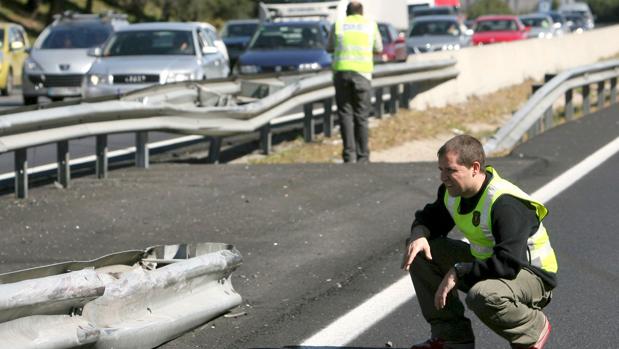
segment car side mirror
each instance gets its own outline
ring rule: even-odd
[[[210,46],[206,46],[202,48],[202,53],[205,54],[214,54],[219,52],[219,51],[216,47]]]
[[[399,44],[407,42],[406,41],[404,33],[399,33],[395,41],[395,43]]]
[[[525,32],[529,32],[531,30],[531,26],[525,26],[523,30]]]
[[[14,51],[20,50],[24,48],[24,43],[19,41],[15,41],[10,44],[10,49]]]
[[[101,47],[93,47],[89,49],[88,48],[87,54],[88,56],[97,57],[101,57],[102,55],[102,51]]]

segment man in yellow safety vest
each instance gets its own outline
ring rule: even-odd
[[[335,95],[343,145],[343,162],[369,162],[368,134],[368,117],[371,111],[371,77],[373,70],[373,53],[382,51],[382,39],[376,23],[363,16],[363,5],[357,1],[351,1],[347,7],[345,19],[336,21],[330,33],[327,50],[333,53],[333,63]]]
[[[431,324],[431,339],[413,346],[411,349],[474,348],[474,337],[470,320],[464,316],[464,307],[458,296],[457,289],[466,292],[466,304],[489,328],[509,342],[513,348],[525,348],[540,349],[544,347],[551,329],[548,319],[542,310],[550,301],[552,289],[556,286],[557,260],[546,229],[542,222],[548,212],[545,206],[499,175],[495,169],[485,165],[485,155],[481,143],[472,136],[462,135],[451,139],[438,150],[438,162],[442,184],[439,188],[436,201],[416,212],[404,256],[402,267],[410,273],[424,318]],[[467,242],[446,237],[454,227],[467,238]]]

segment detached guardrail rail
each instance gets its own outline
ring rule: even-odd
[[[240,304],[241,296],[234,290],[230,281],[230,275],[242,262],[241,254],[232,246],[219,243],[199,243],[160,246],[111,254],[92,261],[62,263],[3,274],[0,274],[0,340],[3,348],[55,349],[81,347],[126,349],[153,348],[186,332]]]
[[[507,152],[521,142],[524,138],[531,137],[551,128],[555,125],[553,106],[558,99],[565,97],[564,116],[567,121],[572,120],[575,116],[574,93],[580,90],[582,97],[582,115],[591,113],[591,85],[597,85],[597,110],[603,108],[607,97],[612,105],[617,102],[617,78],[619,74],[619,59],[604,62],[580,67],[565,71],[555,76],[546,76],[546,83],[535,91],[532,96],[494,136],[488,140],[484,147],[487,154]],[[606,85],[609,81],[609,93],[607,94]]]
[[[26,198],[28,189],[27,148],[57,142],[58,182],[65,187],[69,186],[70,176],[69,153],[69,139],[96,136],[96,173],[99,178],[107,177],[107,138],[108,134],[136,132],[136,166],[148,168],[148,131],[163,131],[176,133],[211,136],[209,155],[212,163],[218,161],[222,137],[256,131],[260,131],[262,152],[269,153],[271,148],[272,122],[292,109],[302,106],[304,111],[304,134],[306,141],[313,141],[315,134],[317,115],[313,115],[313,104],[320,103],[324,104],[323,127],[326,136],[331,136],[333,125],[332,109],[334,94],[331,71],[324,71],[309,77],[289,76],[279,78],[267,77],[242,81],[194,82],[153,87],[112,99],[96,101],[84,100],[81,104],[60,106],[41,110],[28,110],[0,116],[0,153],[15,152],[15,193],[18,198]],[[389,89],[388,107],[390,112],[396,113],[400,105],[407,108],[414,95],[457,76],[456,61],[451,59],[432,62],[402,63],[380,65],[376,67],[372,83],[375,93],[376,116],[381,117],[384,112],[384,90]]]

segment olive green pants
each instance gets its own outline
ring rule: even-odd
[[[466,304],[489,328],[512,344],[528,346],[536,342],[544,327],[545,317],[541,310],[550,300],[551,292],[546,289],[542,280],[530,271],[522,269],[515,279],[489,279],[478,282],[469,289],[462,285],[458,285],[459,289],[466,293]],[[445,274],[457,262],[471,262],[475,259],[470,253],[469,244],[458,240],[442,238],[429,241],[433,260],[427,260],[423,253],[418,254],[411,265],[410,272],[419,303],[424,317],[431,326],[432,337],[438,337],[451,342],[472,342],[474,338],[470,320],[464,316],[464,307],[455,290],[448,296],[446,306],[441,310],[437,310],[434,305],[434,296]]]

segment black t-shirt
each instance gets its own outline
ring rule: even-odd
[[[461,281],[470,287],[480,280],[501,278],[514,279],[523,266],[541,277],[546,284],[552,288],[556,287],[556,274],[547,272],[537,267],[530,265],[527,243],[528,238],[536,232],[540,224],[533,206],[529,203],[507,194],[503,194],[493,204],[491,212],[492,231],[495,241],[494,252],[491,257],[483,261],[477,260],[471,263],[464,263],[465,274]],[[423,225],[430,230],[430,239],[446,236],[456,224],[444,204],[445,186],[441,185],[438,190],[436,202],[427,204],[422,210],[416,211],[413,226]],[[461,198],[459,210],[460,214],[466,214],[474,210],[492,176],[488,171],[485,181],[481,189],[473,198]]]

